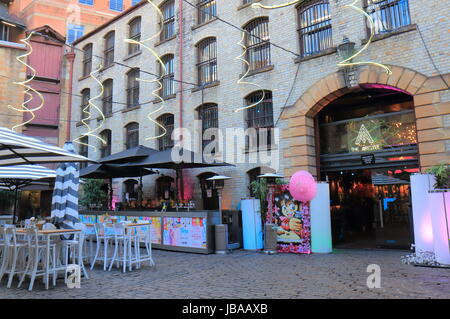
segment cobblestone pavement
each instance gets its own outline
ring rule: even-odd
[[[401,263],[400,258],[408,252],[403,251],[367,250],[337,250],[332,254],[322,254],[302,255],[287,254],[267,255],[262,253],[239,250],[227,255],[200,255],[154,250],[155,267],[144,266],[139,270],[123,274],[115,268],[110,272],[103,272],[99,266],[89,272],[91,280],[82,280],[82,289],[68,289],[61,279],[56,286],[46,292],[41,281],[37,282],[33,292],[29,292],[24,288],[5,289],[5,278],[0,285],[0,298],[162,298],[181,298],[185,299],[210,298],[230,298],[234,299],[265,298],[450,298],[450,270],[410,266]],[[366,285],[367,275],[366,269],[369,264],[378,264],[381,268],[381,289],[368,289]]]

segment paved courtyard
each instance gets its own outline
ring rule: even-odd
[[[450,270],[409,266],[401,263],[400,258],[408,252],[402,251],[337,250],[332,254],[295,255],[289,254],[266,255],[262,253],[239,250],[227,255],[200,255],[154,250],[154,259],[157,265],[151,268],[146,265],[139,270],[124,274],[115,268],[110,272],[104,272],[98,267],[89,272],[91,280],[82,280],[82,289],[67,289],[62,280],[58,280],[57,287],[45,291],[40,279],[32,293],[23,288],[5,289],[5,278],[0,285],[0,298],[180,298],[186,299],[207,298],[330,298],[450,298]],[[367,275],[366,269],[369,264],[378,264],[381,268],[381,289],[368,289],[366,285]]]

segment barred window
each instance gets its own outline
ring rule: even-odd
[[[104,67],[106,67],[110,65],[114,62],[114,55],[115,37],[115,33],[116,32],[112,31],[105,36],[105,41],[104,60]]]
[[[207,145],[215,141],[215,146],[212,153],[218,152],[218,146],[216,141],[217,137],[215,135],[213,138],[207,139],[204,138],[204,134],[207,130],[212,129],[218,129],[218,108],[217,104],[211,103],[201,105],[197,110],[198,112],[198,117],[202,122],[202,150],[204,150]]]
[[[247,32],[245,36],[245,43],[247,51],[246,54],[246,60],[250,63],[249,70],[251,71],[261,69],[270,65],[271,63],[270,45],[269,28],[269,20],[266,16],[261,18],[258,18],[248,23],[244,28]]]
[[[129,38],[135,41],[139,42],[141,39],[141,17],[138,17],[134,19],[129,23]],[[132,54],[140,51],[140,45],[129,43],[128,48],[128,54]]]
[[[328,0],[313,0],[298,6],[300,47],[301,56],[305,57],[319,52],[331,47],[332,47],[332,29],[330,9]]]
[[[164,114],[157,119],[158,123],[164,127],[167,131],[167,133],[163,136],[158,139],[158,149],[161,151],[171,148],[174,146],[174,142],[172,138],[172,133],[174,129],[174,115],[172,114]],[[164,134],[164,130],[160,127],[158,127],[158,135]]]
[[[160,94],[164,99],[164,97],[168,97],[175,94],[174,75],[174,55],[173,57],[172,53],[161,58],[164,64],[165,68],[165,69],[160,65],[160,79],[162,86],[160,93]]]
[[[105,130],[100,133],[100,137],[105,141],[106,141],[106,146],[102,141],[101,144],[100,148],[101,154],[101,158],[111,155],[112,130]]]
[[[198,57],[197,69],[198,71],[198,82],[199,86],[200,86],[217,81],[217,53],[216,38],[208,38],[203,40],[197,45]]]
[[[87,119],[89,116],[89,107],[90,93],[90,89],[86,88],[87,89],[82,90],[81,95],[80,115],[80,120]]]
[[[214,0],[199,0],[197,5],[198,9],[198,24],[201,24],[206,22],[210,20],[214,17],[216,16],[216,1]]]
[[[251,197],[254,197],[255,195],[253,191],[252,184],[253,182],[258,180],[258,176],[262,174],[261,169],[261,167],[257,167],[247,171],[247,174],[249,182],[248,186],[249,192]]]
[[[411,22],[409,10],[409,5],[408,0],[366,0],[366,12],[371,16],[374,21],[375,30],[375,34],[385,33],[410,24]]]
[[[109,79],[103,82],[104,90],[102,102],[103,102],[102,107],[102,112],[106,115],[111,115],[112,113],[113,89],[113,79]]]
[[[83,49],[84,53],[83,58],[83,63],[82,61],[83,67],[83,77],[90,75],[90,74],[92,71],[92,57],[93,45],[91,44],[87,44]]]
[[[132,70],[128,72],[127,77],[127,87],[126,91],[127,101],[127,108],[130,108],[138,106],[139,104],[140,87],[139,84],[140,84],[138,80],[140,72],[140,69],[137,68]]]
[[[125,145],[126,149],[128,149],[139,146],[139,124],[134,122],[129,124],[125,127],[126,134],[125,139]]]
[[[247,149],[260,149],[266,147],[270,147],[273,143],[273,137],[272,139],[274,123],[273,115],[272,92],[268,91],[258,91],[249,95],[246,99],[247,106],[261,101],[260,103],[246,111],[246,124],[247,128],[254,128],[256,136],[250,135],[247,140]]]
[[[0,41],[9,41],[9,28],[6,24],[2,24],[1,22],[0,27]]]
[[[81,155],[85,157],[88,157],[88,152],[89,154],[88,147],[88,142],[89,144],[88,136],[85,136],[80,139],[79,150],[79,155]],[[88,166],[88,162],[81,162],[80,165],[80,169],[84,168]]]
[[[163,14],[163,19],[161,22],[161,32],[160,39],[161,41],[166,40],[174,36],[175,32],[175,4],[173,0],[168,0],[161,5],[160,8]]]

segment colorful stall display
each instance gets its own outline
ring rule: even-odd
[[[84,224],[95,224],[97,221],[96,215],[79,215],[80,222]]]
[[[201,248],[207,248],[206,227],[206,218],[189,218],[167,217],[163,217],[163,245],[184,247]]]
[[[309,203],[304,203],[294,200],[290,192],[288,185],[280,185],[275,187],[272,203],[269,202],[269,207],[268,214],[271,215],[271,219],[277,228],[277,233],[278,251],[281,252],[311,254],[310,207]]]

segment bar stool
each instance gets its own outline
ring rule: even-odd
[[[16,229],[14,226],[10,226],[6,227],[2,227],[3,231],[3,246],[2,261],[0,269],[0,282],[4,275],[9,274],[8,279],[7,288],[11,288],[12,281],[15,275],[20,275],[23,271],[23,266],[25,258],[25,248],[27,247],[26,243],[17,240]]]
[[[118,269],[120,266],[122,262],[123,272],[126,272],[127,263],[129,263],[131,258],[130,243],[132,239],[131,235],[126,230],[125,226],[121,223],[114,225],[114,251],[109,268],[110,272],[112,268],[115,261]]]
[[[80,224],[75,224],[74,229],[78,229],[82,231],[76,235],[74,239],[70,240],[63,240],[62,245],[64,253],[64,264],[66,267],[69,263],[69,258],[72,264],[75,264],[79,265],[83,272],[86,279],[90,279],[84,265],[84,260],[87,257],[84,255],[85,233],[87,228],[84,224],[78,223]]]
[[[108,261],[112,259],[108,255],[108,247],[110,242],[113,238],[114,234],[114,229],[111,228],[102,223],[95,223],[95,233],[97,246],[96,247],[96,252],[91,266],[91,270],[93,269],[97,260],[103,260],[103,266],[105,272],[107,269]],[[99,254],[101,250],[100,249],[103,242],[102,256]]]
[[[152,258],[152,241],[151,226],[150,225],[146,226],[142,226],[138,227],[141,228],[141,232],[137,232],[139,237],[137,241],[138,245],[139,248],[140,246],[141,238],[144,243],[145,254],[141,254],[141,249],[137,249],[138,256],[137,258],[138,268],[140,268],[140,263],[148,261],[150,266],[155,266],[155,264]]]
[[[52,243],[50,245],[50,251],[47,251],[47,245],[40,241],[39,238],[38,229],[34,227],[26,228],[26,235],[28,251],[28,256],[26,266],[18,286],[19,289],[27,276],[30,276],[29,292],[33,289],[35,279],[39,276],[43,276],[44,283],[47,285],[45,281],[46,268],[46,264],[44,261],[47,255],[51,256],[48,270],[49,274],[53,274],[53,286],[56,286],[57,273],[56,250],[56,244]]]

